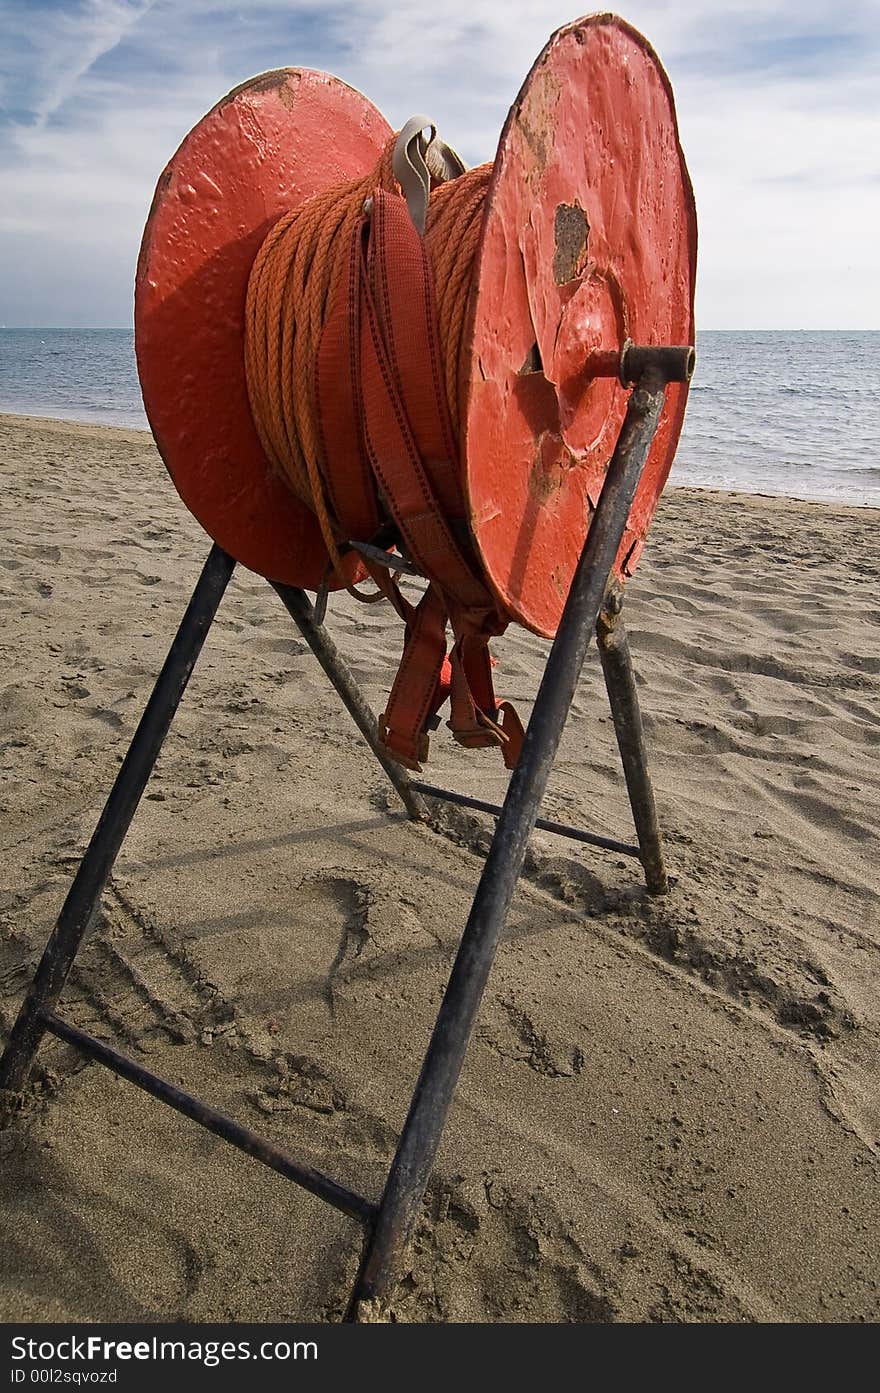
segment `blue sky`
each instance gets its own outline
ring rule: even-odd
[[[158,174],[188,129],[233,85],[266,68],[293,64],[328,69],[363,90],[397,126],[415,111],[427,111],[471,164],[492,157],[504,116],[528,70],[552,30],[578,15],[576,0],[449,0],[418,6],[410,0],[342,0],[338,3],[213,3],[209,0],[0,0],[0,323],[8,325],[129,325],[132,281],[140,234]],[[880,285],[876,249],[880,236],[880,0],[791,0],[777,5],[744,0],[621,0],[621,12],[647,35],[661,55],[675,87],[683,142],[695,187],[700,225],[699,326],[706,328],[880,328]]]

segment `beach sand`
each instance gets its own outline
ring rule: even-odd
[[[880,1319],[880,1048],[880,866],[880,603],[876,511],[670,488],[626,602],[674,891],[662,900],[645,896],[637,863],[537,834],[484,1001],[394,1313],[399,1320],[848,1321]],[[447,814],[444,834],[404,820],[377,766],[268,585],[240,569],[224,601],[64,998],[66,1015],[345,1182],[378,1196],[477,880],[488,822]],[[2,892],[0,923],[0,1022],[7,1031],[206,554],[207,540],[177,498],[148,437],[138,432],[2,417]],[[8,1320],[324,1320],[339,1317],[358,1260],[358,1226],[53,1039],[45,1041],[29,1106],[0,1138],[0,1318]],[[591,651],[544,806],[545,814],[630,839],[632,830],[596,653]],[[382,707],[401,645],[396,617],[335,598],[327,621],[375,710]],[[496,754],[463,752],[441,726],[425,777],[497,801],[507,778]],[[499,690],[528,712],[547,645],[514,628],[497,645]]]

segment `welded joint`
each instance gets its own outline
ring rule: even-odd
[[[623,586],[617,578],[613,578],[609,584],[598,616],[596,625],[597,639],[602,646],[606,646],[612,642],[622,621],[622,615],[624,596]]]
[[[585,364],[587,376],[591,378],[617,378],[624,387],[647,385],[650,376],[652,390],[661,389],[671,383],[689,383],[695,369],[696,353],[693,345],[638,345],[626,338],[620,353],[612,350],[594,352],[588,356]]]
[[[626,339],[621,352],[619,378],[624,386],[636,385],[647,372],[655,373],[663,379],[664,385],[675,382],[688,383],[693,375],[696,362],[695,348],[690,345],[664,346],[651,346],[637,345]]]

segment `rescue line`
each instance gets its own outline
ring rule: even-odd
[[[274,581],[324,591],[346,587],[360,599],[390,601],[404,624],[404,654],[379,727],[385,750],[408,768],[420,769],[442,705],[450,703],[449,727],[463,746],[498,745],[509,768],[517,762],[524,732],[514,709],[495,695],[488,641],[515,621],[546,637],[554,635],[630,395],[623,364],[628,346],[691,345],[697,225],[668,79],[647,41],[621,19],[601,14],[559,30],[534,65],[506,121],[493,163],[468,171],[423,116],[395,134],[367,99],[330,75],[284,68],[253,79],[225,98],[192,131],[162,175],[145,232],[136,286],[136,345],[145,405],[159,448],[183,498],[211,535],[236,559]],[[614,570],[621,582],[633,572],[673,458],[686,403],[687,380],[671,381]],[[390,554],[429,581],[417,604],[402,593]]]

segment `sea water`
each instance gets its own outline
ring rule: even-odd
[[[684,429],[669,483],[880,506],[880,332],[762,332],[704,331],[697,335],[698,363],[690,394]],[[137,379],[131,331],[120,329],[0,329],[0,411],[147,428]]]

